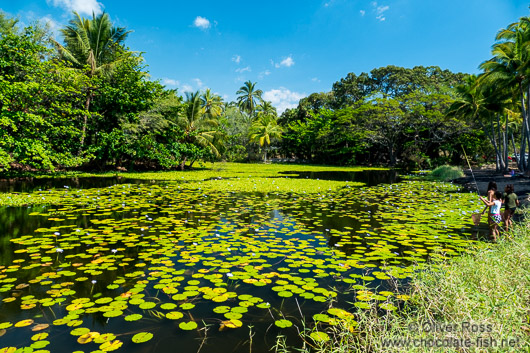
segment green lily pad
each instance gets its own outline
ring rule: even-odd
[[[70,332],[71,335],[76,336],[80,336],[86,334],[90,332],[90,329],[81,327],[74,329],[71,331]]]
[[[143,316],[140,314],[131,314],[126,316],[123,318],[127,321],[135,321],[140,320]]]
[[[287,328],[292,326],[293,324],[292,322],[286,319],[279,319],[281,320],[276,320],[275,323],[276,326],[282,328]]]
[[[124,343],[118,340],[113,340],[115,341],[109,341],[105,342],[99,346],[99,348],[100,350],[105,352],[112,351],[119,349],[123,344]]]
[[[121,316],[123,313],[123,311],[119,310],[114,310],[106,312],[102,315],[109,318]]]
[[[165,317],[171,320],[177,320],[183,317],[184,316],[183,313],[174,311],[172,312],[170,312],[166,313]]]
[[[179,328],[180,328],[187,331],[189,330],[193,330],[197,328],[198,326],[196,322],[191,321],[189,322],[182,322],[179,324]]]
[[[324,342],[329,341],[330,338],[328,334],[327,334],[323,332],[317,331],[311,333],[310,336],[315,342]]]
[[[139,306],[140,309],[142,309],[146,310],[151,309],[155,307],[156,307],[156,303],[152,302],[142,302]]]
[[[141,343],[146,342],[152,339],[153,338],[153,334],[149,332],[142,332],[135,334],[132,338],[132,342],[137,343]]]

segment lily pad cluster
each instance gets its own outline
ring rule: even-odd
[[[347,182],[336,184],[332,190],[324,183],[304,182],[313,188],[310,192],[292,192],[291,179],[268,177],[262,181],[279,188],[259,186],[260,192],[240,192],[244,184],[231,178],[185,183],[171,180],[160,184],[118,184],[106,188],[53,190],[45,192],[48,197],[61,200],[61,204],[27,211],[41,224],[32,233],[10,238],[13,260],[0,266],[1,330],[5,330],[3,340],[10,343],[3,350],[26,348],[43,353],[65,345],[83,351],[133,351],[145,342],[160,340],[163,327],[171,327],[174,333],[193,339],[207,326],[221,336],[227,331],[260,324],[280,330],[295,330],[304,315],[316,329],[310,336],[319,343],[329,339],[324,329],[340,320],[355,324],[353,312],[377,306],[382,310],[394,310],[409,297],[394,290],[388,283],[406,281],[413,270],[412,264],[423,263],[433,257],[442,258],[473,250],[476,242],[468,239],[470,228],[469,216],[479,205],[473,195],[462,193],[452,184],[413,181],[369,187]],[[20,330],[34,333],[21,341]]]

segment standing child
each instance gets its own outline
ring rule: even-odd
[[[502,219],[500,212],[502,203],[501,201],[503,194],[499,191],[495,191],[493,194],[493,199],[494,200],[490,201],[481,196],[480,198],[483,203],[490,208],[488,216],[488,222],[490,226],[490,235],[492,235],[495,242],[499,233],[499,224],[501,223]]]
[[[513,184],[509,184],[505,186],[504,201],[505,208],[503,217],[504,221],[505,229],[509,231],[509,228],[512,224],[512,218],[514,213],[516,209],[519,205],[518,197],[514,192],[514,188]]]
[[[488,184],[487,193],[487,199],[490,203],[493,202],[493,197],[495,193],[497,190],[497,185],[495,181],[491,180]],[[488,224],[491,230],[493,227],[495,222],[488,216]],[[488,209],[488,215],[491,213],[491,207],[488,207],[488,204],[484,209],[481,214],[482,216]]]

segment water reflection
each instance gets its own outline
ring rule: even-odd
[[[36,178],[32,177],[24,178],[0,179],[0,192],[4,193],[17,192],[23,192],[25,193],[40,190],[67,188],[77,189],[96,188],[101,188],[119,184],[158,184],[163,182],[151,180],[135,179],[131,179],[118,176],[114,176],[110,177],[79,177],[71,178],[67,177],[49,178]]]

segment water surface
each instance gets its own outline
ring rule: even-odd
[[[471,229],[468,219],[476,204],[468,194],[455,192],[455,187],[448,184],[399,182],[394,173],[363,174],[323,173],[304,174],[300,172],[297,177],[357,181],[362,177],[371,187],[346,187],[338,191],[315,193],[251,193],[205,190],[176,182],[150,183],[101,180],[78,180],[76,184],[63,184],[60,189],[40,192],[61,197],[62,205],[0,208],[0,296],[0,327],[6,330],[0,347],[42,347],[52,352],[90,351],[116,347],[125,352],[166,352],[177,348],[182,352],[248,352],[252,334],[252,352],[269,352],[279,334],[286,336],[289,345],[301,345],[297,332],[305,327],[325,333],[339,319],[348,319],[357,310],[368,307],[390,310],[407,300],[394,285],[406,281],[414,263],[421,263],[432,257],[455,255],[469,248]],[[133,343],[132,338],[139,332],[153,333],[153,338],[145,343]],[[105,336],[85,344],[86,332],[96,332]],[[40,332],[50,334],[36,343],[30,337]],[[290,320],[292,327],[281,328],[276,325],[279,320]],[[41,331],[31,331],[39,324],[51,325]],[[331,307],[345,311],[327,311]]]

